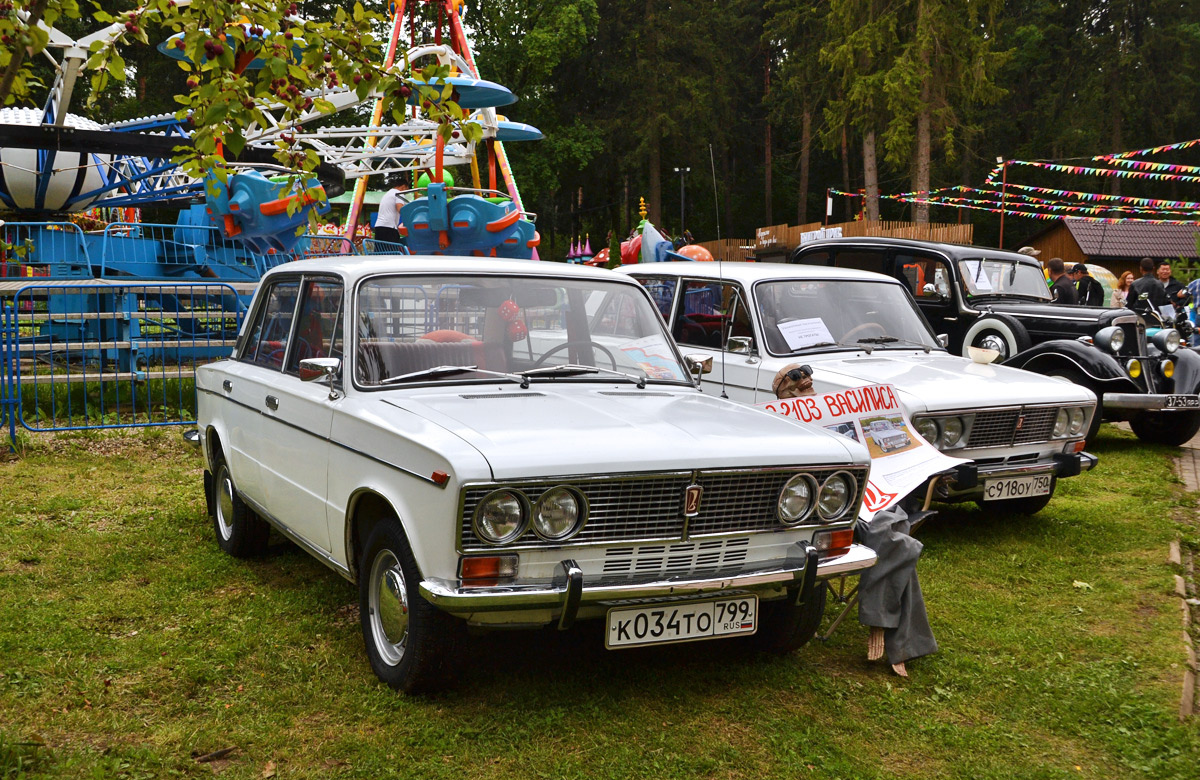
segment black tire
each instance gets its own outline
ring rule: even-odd
[[[798,649],[810,641],[817,631],[824,613],[827,597],[827,585],[823,580],[816,584],[813,594],[800,606],[792,606],[787,599],[760,603],[759,628],[754,638],[756,647],[762,651],[777,654],[786,654]]]
[[[1200,411],[1178,411],[1174,412],[1143,412],[1130,420],[1131,428],[1139,440],[1149,443],[1179,446],[1192,439],[1200,430]]]
[[[1050,490],[1048,495],[986,502],[982,501],[976,502],[979,507],[985,511],[1004,514],[1033,515],[1045,508],[1053,497],[1057,484],[1057,478],[1052,476]]]
[[[1001,363],[1032,347],[1032,340],[1023,324],[1013,316],[993,313],[981,317],[970,326],[964,335],[961,355],[969,358],[968,347],[994,348],[1001,354],[995,362]]]
[[[448,663],[452,655],[455,630],[454,619],[425,600],[419,593],[420,575],[410,546],[397,520],[389,519],[377,524],[369,536],[359,563],[359,589],[361,626],[368,658],[375,674],[392,689],[411,694],[432,692],[443,688],[449,682]]]
[[[222,455],[218,455],[215,461],[212,483],[213,496],[210,515],[216,540],[221,549],[234,557],[247,558],[262,554],[267,548],[270,531],[270,526],[248,507],[239,496],[229,468]]]
[[[1103,416],[1103,407],[1102,392],[1087,382],[1083,375],[1078,371],[1067,368],[1054,368],[1043,375],[1053,378],[1060,378],[1090,390],[1095,394],[1098,400],[1097,405],[1085,437],[1085,446],[1091,446],[1098,432]]]

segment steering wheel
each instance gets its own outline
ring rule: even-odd
[[[852,328],[843,335],[842,340],[847,343],[854,343],[853,337],[872,328],[878,330],[879,335],[883,336],[887,335],[886,329],[878,323],[874,322],[864,322]]]
[[[561,343],[550,349],[537,358],[531,368],[538,368],[542,366],[549,357],[565,349],[573,347],[578,347],[582,348],[591,347],[598,349],[603,352],[607,356],[611,363],[612,368],[616,371],[617,366],[615,358],[610,350],[599,343],[593,342],[570,341]]]

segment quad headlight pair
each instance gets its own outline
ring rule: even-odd
[[[520,490],[503,489],[492,492],[481,501],[474,514],[473,526],[476,536],[490,544],[501,545],[517,541],[530,526],[537,536],[548,542],[562,542],[576,535],[583,527],[587,514],[587,502],[582,493],[572,487],[558,486],[545,491],[534,503]]]
[[[857,491],[857,481],[849,472],[835,472],[819,482],[812,474],[798,474],[789,479],[781,491],[778,502],[777,517],[785,525],[792,526],[801,524],[815,513],[819,522],[827,523],[842,519],[852,507]]]
[[[939,450],[951,449],[965,446],[970,425],[973,419],[970,415],[954,416],[941,417],[939,418],[926,417],[915,420],[915,426],[919,434]]]
[[[1126,340],[1124,330],[1118,326],[1109,326],[1098,331],[1093,337],[1093,343],[1102,349],[1110,351],[1114,354],[1119,354],[1125,345]],[[1150,337],[1150,341],[1157,349],[1166,354],[1172,354],[1180,348],[1182,340],[1178,330],[1171,328],[1165,328],[1159,330]]]
[[[1080,435],[1084,430],[1086,419],[1086,412],[1084,408],[1078,407],[1065,407],[1058,410],[1052,432],[1053,438],[1060,438]]]

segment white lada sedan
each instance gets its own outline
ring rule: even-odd
[[[837,435],[703,394],[641,285],[608,271],[537,262],[409,256],[363,260],[320,259],[285,264],[263,277],[231,358],[198,369],[199,432],[209,509],[219,546],[236,556],[262,551],[271,525],[359,588],[362,629],[372,669],[390,686],[410,692],[440,685],[462,624],[490,627],[571,626],[576,619],[605,619],[610,649],[754,634],[767,650],[787,651],[811,638],[824,608],[824,578],[870,566],[875,553],[852,542],[851,528],[863,495],[869,462],[866,449]],[[597,330],[589,313],[600,301],[614,302],[624,315],[620,333]]]
[[[712,357],[717,362],[702,383],[706,392],[750,404],[775,400],[771,382],[781,369],[796,362],[810,368],[815,393],[834,392],[876,383],[890,383],[900,390],[901,400],[921,435],[947,454],[972,460],[975,468],[960,470],[958,481],[944,489],[939,498],[950,501],[977,500],[987,507],[1032,514],[1048,504],[1059,478],[1073,476],[1093,467],[1096,459],[1082,450],[1097,399],[1089,390],[1025,371],[979,363],[948,353],[933,334],[904,287],[893,279],[876,273],[846,269],[772,264],[671,262],[636,265],[621,269],[647,286],[682,350]],[[623,319],[609,306],[594,315],[602,322]]]

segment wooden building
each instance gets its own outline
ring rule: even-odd
[[[1135,277],[1141,276],[1138,266],[1140,259],[1146,257],[1194,267],[1200,260],[1200,248],[1196,245],[1200,234],[1200,224],[1169,225],[1132,221],[1102,223],[1065,217],[1020,244],[1040,250],[1038,257],[1043,263],[1054,257],[1062,258],[1069,269],[1074,263],[1094,263],[1105,267],[1118,277],[1126,270],[1132,271]],[[1175,270],[1175,275],[1182,279],[1184,275]]]

